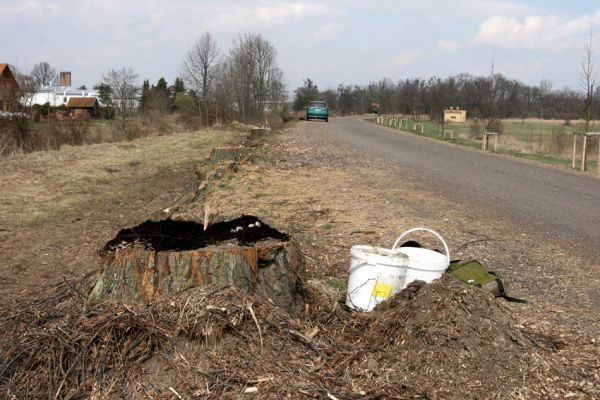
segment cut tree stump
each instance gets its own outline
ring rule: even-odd
[[[210,161],[243,161],[252,158],[252,148],[239,146],[240,147],[225,147],[213,148],[210,157]]]
[[[253,141],[261,139],[267,136],[267,135],[271,130],[268,128],[259,128],[255,127],[254,129],[253,127],[248,138],[251,141]]]
[[[115,239],[107,243],[104,250],[105,256],[101,273],[89,297],[89,301],[101,301],[107,299],[117,299],[125,302],[146,303],[165,298],[172,293],[194,287],[203,287],[208,285],[231,286],[269,298],[277,305],[293,313],[304,308],[304,291],[302,280],[304,273],[304,262],[297,246],[288,236],[268,226],[255,217],[245,216],[237,219],[212,225],[205,232],[201,224],[187,221],[148,221],[133,228],[122,230]]]

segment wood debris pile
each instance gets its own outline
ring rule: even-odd
[[[506,308],[486,292],[462,284],[448,277],[429,285],[414,283],[389,302],[366,314],[350,313],[339,300],[314,285],[307,284],[308,302],[303,314],[291,316],[269,300],[234,288],[192,288],[148,305],[129,306],[113,301],[87,305],[79,294],[85,285],[72,285],[70,297],[7,310],[9,318],[4,320],[5,333],[0,342],[0,393],[8,398],[237,398],[250,393],[255,398],[297,398],[366,399],[383,398],[407,399],[420,398],[438,399],[517,398],[525,391],[544,390],[533,371],[560,349],[560,343],[552,338],[535,338],[513,323]]]

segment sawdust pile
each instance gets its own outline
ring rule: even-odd
[[[553,349],[530,340],[512,321],[507,311],[487,293],[446,277],[430,285],[413,284],[389,302],[366,314],[350,313],[336,297],[314,285],[309,285],[310,302],[303,314],[292,317],[269,301],[232,288],[191,289],[147,306],[129,306],[113,302],[87,305],[80,294],[87,283],[63,285],[43,301],[7,310],[3,322],[6,332],[0,342],[0,393],[7,398],[213,398],[238,398],[244,395],[265,399],[294,398],[366,399],[383,398],[409,399],[416,398],[442,399],[517,398],[523,386],[536,384],[529,376],[540,353],[551,353]]]

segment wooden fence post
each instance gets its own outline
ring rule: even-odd
[[[576,153],[577,137],[577,133],[575,132],[573,132],[573,141],[572,160],[572,169],[575,169],[576,167]]]
[[[487,142],[488,138],[486,133],[484,133],[484,135],[482,145],[482,150],[486,150],[487,148]]]
[[[597,174],[600,174],[600,136],[598,136],[598,148],[597,165]]]
[[[586,171],[586,163],[587,143],[587,134],[584,133],[583,139],[583,143],[582,158],[581,171]]]
[[[494,152],[497,152],[498,135],[499,134],[495,134],[494,137]]]

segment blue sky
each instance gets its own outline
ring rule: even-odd
[[[178,73],[186,52],[195,39],[207,30],[215,35],[223,54],[227,52],[233,38],[242,33],[260,33],[278,49],[278,62],[285,75],[291,93],[308,76],[322,89],[344,83],[364,84],[386,77],[393,80],[437,76],[444,77],[464,72],[476,75],[489,74],[492,57],[495,51],[495,71],[535,86],[543,79],[551,80],[554,90],[566,87],[579,90],[579,74],[590,29],[594,25],[594,62],[600,72],[600,1],[583,0],[571,1],[432,0],[410,1],[367,0],[325,1],[214,1],[168,0],[134,1],[128,0],[76,1],[0,0],[0,62],[8,62],[27,72],[36,62],[47,61],[58,70],[72,71],[74,85],[94,86],[110,68],[132,67],[140,77],[154,83],[162,76],[171,84]]]

